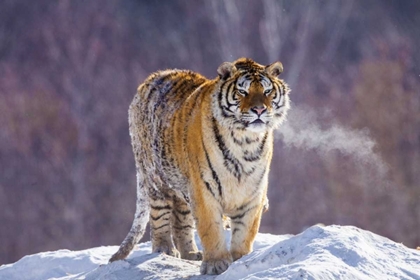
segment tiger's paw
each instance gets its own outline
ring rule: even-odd
[[[203,261],[200,268],[200,273],[203,274],[207,274],[211,275],[220,274],[227,270],[229,266],[232,262],[232,258],[225,258],[221,259],[215,259],[211,260]]]
[[[180,253],[175,247],[161,246],[154,249],[153,248],[153,253],[163,253],[177,258],[181,258],[181,254]]]
[[[233,260],[235,261],[239,259],[245,255],[249,254],[250,251],[233,251],[231,252]]]
[[[203,257],[202,251],[192,251],[185,254],[182,254],[181,257],[183,259],[196,261],[200,261],[204,258]]]

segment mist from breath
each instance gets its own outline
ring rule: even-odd
[[[306,150],[315,150],[319,155],[321,159],[326,159],[330,158],[332,153],[337,151],[354,161],[361,175],[368,184],[377,183],[383,185],[388,169],[387,165],[378,153],[374,151],[376,143],[370,136],[368,129],[357,130],[345,127],[335,122],[331,113],[325,112],[315,113],[314,109],[303,107],[299,108],[293,107],[290,111],[287,119],[278,130],[284,144],[288,147],[293,147]]]

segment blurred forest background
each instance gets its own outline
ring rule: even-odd
[[[213,79],[220,63],[247,56],[265,65],[280,59],[285,70],[281,77],[291,86],[293,106],[287,122],[277,134],[269,188],[270,210],[263,217],[261,231],[277,234],[296,233],[316,223],[354,225],[388,237],[411,247],[420,245],[420,1],[310,0],[306,1],[246,0],[149,1],[119,0],[90,1],[72,0],[49,1],[1,0],[0,8],[0,264],[13,262],[27,254],[63,248],[80,249],[103,245],[119,245],[130,228],[135,209],[135,169],[128,131],[127,110],[139,83],[155,70],[170,68],[193,69]]]

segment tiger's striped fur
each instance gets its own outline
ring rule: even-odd
[[[265,67],[249,59],[242,58],[232,63],[225,62],[218,69],[219,76],[213,80],[209,80],[199,74],[185,70],[169,70],[157,72],[148,77],[140,86],[129,109],[129,125],[136,165],[137,177],[137,208],[132,228],[118,250],[109,261],[125,259],[143,234],[149,219],[151,227],[152,251],[192,260],[202,260],[201,274],[219,274],[226,270],[230,263],[251,251],[254,238],[258,231],[262,211],[268,204],[266,197],[269,167],[273,150],[273,131],[284,120],[289,107],[288,86],[277,77],[282,71],[282,64],[277,62]],[[223,215],[230,217],[232,237],[229,252],[223,235]],[[203,246],[203,253],[199,252],[193,238],[194,222]]]

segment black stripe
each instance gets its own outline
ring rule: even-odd
[[[237,208],[236,210],[241,211],[247,207],[252,201],[250,201],[246,203]]]
[[[227,97],[229,93],[233,92],[232,87],[234,87],[237,81],[237,79],[233,81],[229,84],[225,93],[225,97]]]
[[[276,109],[278,109],[284,106],[284,104],[280,104],[281,98],[283,96],[286,94],[286,88],[284,84],[283,83],[279,83],[278,87],[281,87],[280,96],[279,103],[275,103],[277,107]]]
[[[156,217],[152,215],[150,215],[151,219],[155,221],[159,220],[161,218],[166,215],[170,213],[169,211],[167,212],[165,212],[160,215]]]
[[[191,213],[191,211],[189,210],[181,211],[183,210],[175,209],[177,213],[181,214],[182,215],[187,215]]]
[[[244,222],[243,222],[240,220],[236,221],[233,221],[235,227],[237,225],[241,225],[245,226]]]
[[[231,219],[232,220],[241,219],[245,216],[246,212],[248,212],[248,210],[246,211],[242,212],[244,213],[234,216],[230,217]]]
[[[227,100],[226,99],[227,107],[228,108],[230,112],[234,112],[229,108],[233,107],[238,106],[239,102],[239,101],[235,103],[232,103]]]
[[[246,74],[241,76],[246,80],[249,81],[251,80],[252,82],[252,75],[249,73]]]
[[[212,120],[213,128],[213,133],[215,136],[216,141],[218,145],[219,150],[221,151],[224,159],[224,166],[229,169],[230,173],[231,171],[235,177],[240,181],[241,177],[241,171],[243,167],[239,161],[233,156],[231,154],[227,148],[221,134],[220,133],[215,119],[213,116]],[[233,165],[234,170],[231,169],[230,165]]]
[[[244,142],[244,141],[239,139],[235,137],[234,132],[232,129],[231,134],[231,138],[233,139],[234,143],[240,146],[244,145],[246,143],[247,144],[251,144],[255,142],[258,142],[259,141],[259,137],[258,137],[255,139],[250,139],[249,137],[245,137],[245,143]]]
[[[249,208],[242,213],[238,215],[230,217],[232,221],[233,220],[242,219],[245,215],[246,214],[251,210],[257,207],[258,206],[253,206]],[[233,222],[238,223],[239,223],[241,222],[235,221]]]
[[[259,138],[258,138],[254,140],[255,139],[251,139],[247,137],[245,139],[247,144],[249,144],[259,141]]]
[[[278,90],[280,90],[279,87],[279,83],[276,81],[272,81],[273,89],[274,90],[276,94],[281,94],[281,91]]]
[[[234,116],[229,115],[225,112],[227,111],[232,113],[233,114],[235,113],[228,107],[233,106],[229,103],[228,98],[229,91],[231,90],[231,88],[236,84],[237,78],[235,81],[231,81],[226,90],[225,87],[225,86],[227,82],[225,82],[220,86],[220,90],[218,94],[218,99],[219,107],[222,108],[222,116],[226,118],[234,118]],[[222,104],[223,94],[223,92],[225,92],[225,95],[226,103],[231,106],[226,106]]]
[[[162,206],[155,206],[151,205],[151,208],[155,210],[162,210],[167,209],[165,210],[170,210],[172,209],[170,205]]]
[[[228,106],[229,109],[230,107],[238,105],[239,102],[238,102],[234,104],[235,103],[230,103],[229,100],[229,95],[234,94],[232,90],[232,87],[234,87],[234,83],[231,83],[228,87],[226,92],[225,93],[225,99],[226,103]],[[233,100],[233,97],[232,98]]]
[[[188,203],[190,203],[190,199],[188,195],[183,192],[182,193],[182,194],[184,198],[184,200]]]
[[[232,138],[234,143],[240,146],[244,145],[243,144],[243,141],[238,139],[234,136],[234,132],[232,129],[231,134],[231,138]]]
[[[257,150],[257,151],[252,154],[248,156],[244,156],[244,160],[251,162],[255,161],[260,160],[261,156],[265,146],[268,135],[268,131],[264,136]]]
[[[264,177],[265,176],[267,167],[265,166],[262,171],[262,172],[259,176],[258,181],[253,185],[253,189],[251,195],[248,196],[252,197],[257,194],[257,193],[261,191],[261,185],[260,187],[261,182]]]
[[[277,104],[275,105],[277,105],[277,109],[278,109],[284,106],[285,105],[280,103],[282,99],[283,96],[284,98],[285,94],[285,90],[286,90],[283,84],[280,84],[280,86],[282,89],[280,93],[279,100]]]
[[[193,229],[191,228],[194,228],[190,225],[185,225],[183,226],[173,226],[174,229],[181,230],[189,228]]]
[[[180,72],[176,74],[184,74],[192,79],[190,80],[185,80],[184,77],[176,77],[177,81],[181,81],[179,83],[177,82],[171,89],[170,93],[172,98],[175,98],[176,96],[180,97],[178,99],[179,102],[185,101],[186,97],[185,95],[191,95],[191,94],[198,86],[202,84],[203,83],[197,84],[195,78],[195,76],[191,75],[191,73],[188,73]]]
[[[222,103],[223,93],[225,85],[228,82],[225,82],[221,84],[220,89],[218,93],[218,102],[220,107],[222,107]]]
[[[259,80],[258,80],[262,85],[262,81],[264,80],[267,80],[272,83],[271,79],[270,79],[263,74],[259,74],[258,76]]]
[[[275,91],[275,96],[274,94],[273,99],[274,101],[277,97],[277,95],[281,94],[281,91],[278,84],[274,83],[276,84],[273,84],[273,87]]]
[[[229,108],[223,105],[219,106],[221,107],[222,116],[225,118],[235,118],[233,114],[235,113],[233,112],[235,111],[233,111]],[[228,112],[232,113],[232,115],[230,115],[226,112]]]
[[[183,223],[185,221],[181,221],[181,220],[173,211],[173,215],[179,223]]]
[[[161,74],[156,72],[157,73],[152,74],[145,84],[144,85],[147,90],[146,102],[144,103],[149,104],[149,103],[151,99],[153,95],[154,97],[153,91],[156,90],[155,84],[157,83],[159,85],[163,82],[164,78]],[[146,107],[147,109],[147,106]]]
[[[222,110],[221,109],[222,113],[222,116],[225,118],[230,118],[234,119],[236,117],[233,115],[229,115],[225,112],[227,111],[232,113],[232,114],[236,113],[229,108],[225,106],[221,106]]]
[[[282,89],[281,95],[285,95],[286,93],[286,88],[284,83],[281,82],[279,83]]]
[[[260,184],[262,180],[263,179],[266,172],[266,167],[264,167],[263,172],[261,174],[259,179],[258,180],[256,185],[257,187],[257,189]]]
[[[248,161],[246,162],[251,162],[256,161],[260,159],[261,154],[260,154],[256,153],[258,154],[253,154],[249,156],[244,156],[244,160]]]
[[[215,195],[210,185],[207,181],[204,180],[203,173],[200,172],[200,177],[201,179],[204,183],[207,189],[212,195],[214,198],[215,196]],[[204,144],[203,139],[202,141],[203,149],[208,162],[209,162],[208,155],[205,147]],[[196,162],[197,166],[199,166],[199,163],[197,159]]]
[[[156,228],[153,227],[153,230],[158,230],[164,227],[169,226],[169,223],[168,223],[166,224],[165,224]]]
[[[204,144],[204,142],[202,143],[206,158],[207,162],[212,174],[213,179],[216,183],[218,187],[220,197],[222,197],[222,187],[218,176],[211,163],[208,153]],[[208,188],[211,189],[209,184],[206,182],[205,181],[207,189]],[[212,191],[212,193],[214,197],[214,193]]]
[[[251,170],[244,173],[248,176],[249,176],[253,173],[255,172],[256,168],[256,166],[253,166]]]
[[[211,188],[210,184],[206,181],[204,181],[205,184],[207,189],[208,189],[213,196],[214,198],[215,196],[215,195],[212,189]]]

